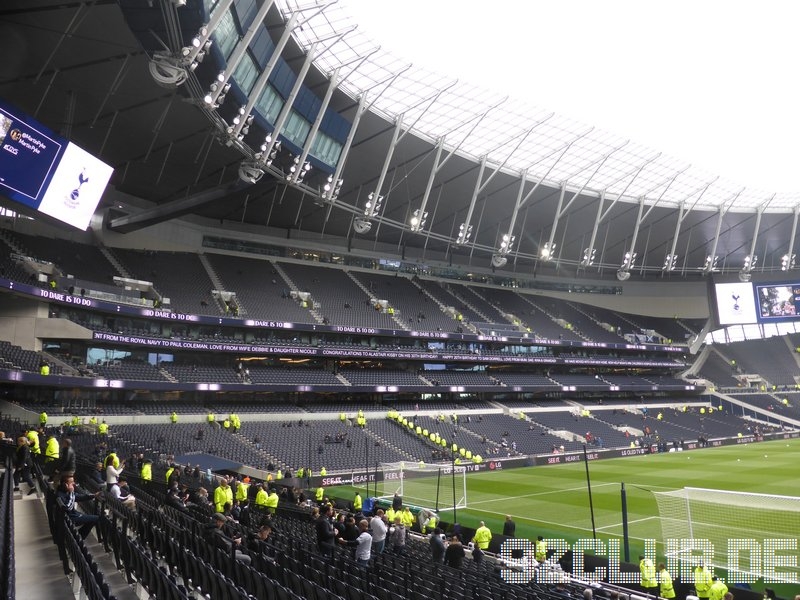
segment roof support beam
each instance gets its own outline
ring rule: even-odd
[[[744,190],[743,188],[733,196],[729,203],[724,203],[720,204],[718,212],[719,212],[711,253],[707,257],[705,264],[701,269],[707,274],[713,272],[716,268],[717,257],[716,252],[721,231],[723,219],[730,207],[734,205],[736,200]]]
[[[455,154],[470,135],[480,124],[490,112],[505,102],[506,98],[503,98],[500,102],[490,107],[482,113],[472,126],[455,147],[451,149],[442,160],[441,157],[446,137],[446,135],[441,136],[437,142],[434,160],[420,207],[418,210],[418,218],[420,223],[425,219],[427,205],[436,176],[445,165]],[[412,231],[420,231],[422,227],[412,225]]]
[[[212,35],[215,31],[233,3],[233,0],[221,0],[219,4],[215,7],[214,13],[208,23],[202,26],[197,36],[190,46],[187,47],[181,52],[187,54],[183,58],[183,64],[188,65],[196,65],[195,61],[200,53],[206,51],[206,45]]]
[[[369,109],[366,102],[367,94],[366,92],[359,97],[359,102],[346,140],[339,157],[335,171],[333,175],[333,185],[336,186],[341,179],[344,168],[358,128],[363,114]],[[326,224],[330,216],[333,206],[337,203],[338,195],[331,193],[328,199],[329,203],[325,219]]]
[[[596,252],[595,243],[600,224],[602,223],[609,214],[614,205],[622,198],[641,172],[645,169],[647,165],[658,158],[661,154],[657,154],[641,164],[632,174],[632,177],[623,190],[619,193],[608,207],[604,210],[604,203],[606,195],[606,189],[601,192],[598,204],[598,209],[588,247],[584,251],[580,266],[587,267],[593,263]],[[598,167],[598,170],[609,156],[625,145],[625,143],[608,154]]]
[[[271,154],[284,128],[292,109],[295,100],[304,81],[308,71],[316,55],[317,47],[316,41],[309,49],[304,62],[293,86],[275,123],[273,133],[267,136],[265,145],[266,147],[262,152],[262,157],[269,157]]]
[[[333,92],[337,88],[340,70],[337,68],[331,76],[329,82],[327,89],[314,122],[307,137],[298,162],[298,167],[291,179],[297,183],[302,176],[302,170],[315,140],[326,111],[329,105]]]
[[[800,218],[800,205],[796,205],[794,209],[793,220],[789,243],[788,249],[786,254],[782,259],[782,270],[786,271],[794,269],[795,263],[794,245],[798,221],[799,216]]]
[[[128,233],[168,220],[190,213],[202,206],[228,196],[247,186],[238,179],[232,183],[223,184],[187,197],[164,204],[130,215],[113,219],[107,224],[110,230],[121,233]]]
[[[240,117],[240,122],[234,126],[233,137],[240,135],[257,102],[268,84],[268,80],[272,73],[286,45],[291,38],[292,33],[296,27],[298,18],[297,14],[293,14],[288,21],[280,38],[277,43],[273,52],[261,73],[248,97],[248,100]]]
[[[383,198],[380,194],[395,150],[402,137],[401,133],[404,115],[402,114],[397,117],[392,138],[389,145],[375,189],[373,193],[369,195],[369,206],[365,208],[365,217],[369,218],[377,216],[381,206]]]
[[[215,84],[204,100],[208,109],[213,109],[217,107],[219,98],[224,95],[223,91],[229,83],[232,76],[244,56],[251,42],[259,30],[266,17],[269,10],[274,2],[274,0],[265,0],[247,30],[245,34],[238,42],[234,48],[233,52],[224,69],[219,75]]]

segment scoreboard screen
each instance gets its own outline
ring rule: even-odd
[[[71,142],[54,133],[23,112],[0,100],[0,193],[12,200],[77,228],[86,230],[113,172],[113,168]]]

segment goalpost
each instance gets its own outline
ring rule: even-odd
[[[402,497],[404,504],[417,507],[441,511],[467,507],[466,467],[455,464],[455,472],[451,464],[415,464],[411,462],[381,463],[376,495],[379,499],[390,500],[397,494]]]
[[[658,508],[667,559],[679,559],[682,565],[696,566],[701,561],[708,565],[729,570],[727,581],[750,583],[763,576],[766,580],[768,575],[775,582],[797,582],[800,578],[797,556],[800,549],[800,498],[785,496],[687,487],[669,492],[654,492]]]

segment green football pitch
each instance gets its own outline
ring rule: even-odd
[[[605,540],[622,537],[621,483],[625,483],[631,559],[636,559],[644,547],[644,539],[660,540],[662,533],[654,492],[692,487],[800,497],[800,440],[782,440],[768,442],[594,461],[588,463],[596,537]],[[560,465],[542,466],[467,474],[467,508],[458,508],[456,518],[463,526],[474,527],[482,520],[492,531],[501,532],[506,514],[511,515],[517,525],[516,536],[534,539],[539,535],[549,538],[563,538],[569,542],[594,537],[585,462]],[[407,500],[432,507],[436,492],[435,478],[430,478],[427,491],[424,483],[409,483]],[[448,476],[439,486],[440,505],[452,504],[452,485]],[[332,491],[336,497],[351,498],[352,488]],[[452,522],[452,510],[448,509],[441,514],[443,521]],[[456,487],[463,490],[463,482],[459,479]],[[765,530],[764,539],[775,536]],[[663,547],[659,544],[658,555],[663,556]],[[800,525],[788,529],[800,529]]]

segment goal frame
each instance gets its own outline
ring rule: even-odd
[[[380,463],[381,485],[380,493],[375,496],[380,500],[391,501],[395,494],[402,497],[404,505],[432,510],[439,512],[467,508],[467,468],[463,465],[448,463],[415,464],[410,462]]]
[[[758,543],[766,547],[768,540],[800,539],[800,497],[771,494],[690,487],[653,493],[658,510],[667,561],[680,561],[682,577],[684,569],[692,569],[701,562],[710,567],[728,569],[735,564],[735,574],[745,583],[752,583],[764,574],[766,564],[753,564],[751,553],[742,561],[739,552],[752,552]],[[795,583],[795,579],[781,577],[784,573],[798,578],[800,569],[792,566],[789,571],[773,572],[776,583]],[[709,556],[709,549],[713,549],[713,555]]]

